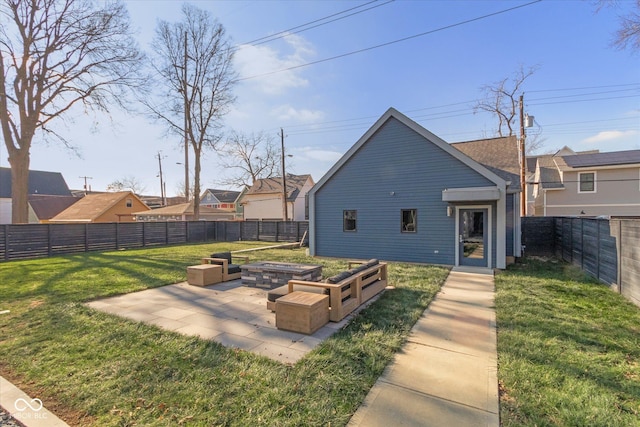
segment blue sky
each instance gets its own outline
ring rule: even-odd
[[[277,138],[281,127],[285,130],[287,151],[293,155],[287,166],[287,173],[311,174],[316,182],[390,106],[397,109],[449,143],[495,136],[497,120],[487,113],[474,113],[474,105],[482,95],[481,88],[513,75],[520,68],[539,67],[524,86],[525,111],[535,117],[536,126],[527,132],[531,136],[537,132],[544,141],[540,152],[550,152],[567,145],[577,151],[595,149],[606,151],[640,149],[640,52],[620,51],[611,46],[619,16],[634,7],[634,1],[620,1],[616,8],[597,9],[595,2],[548,0],[531,4],[527,1],[378,1],[356,10],[362,13],[267,43],[251,45],[247,43],[369,2],[365,1],[195,1],[196,6],[210,11],[225,27],[233,45],[240,45],[233,63],[242,80],[235,86],[236,102],[224,121],[227,128],[247,133],[263,131]],[[145,185],[147,194],[160,194],[156,153],[161,149],[168,194],[174,195],[184,177],[182,148],[178,136],[167,137],[162,126],[139,117],[113,112],[111,116],[78,117],[60,130],[77,148],[79,156],[60,145],[36,141],[31,153],[31,169],[61,172],[71,188],[81,189],[86,175],[93,190],[104,190],[110,182],[130,175]],[[181,2],[129,0],[127,4],[142,49],[148,49],[157,20],[179,21]],[[217,182],[224,174],[213,151],[203,157],[202,188],[219,188]],[[4,144],[0,153],[2,166],[7,166]],[[384,44],[388,45],[353,54],[349,53]]]

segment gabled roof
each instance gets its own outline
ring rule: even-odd
[[[70,196],[72,195],[61,173],[55,172],[29,170],[29,177],[28,194],[54,195],[61,196]],[[10,168],[0,167],[0,198],[11,198],[11,187],[12,181]]]
[[[133,215],[142,216],[171,215],[192,215],[194,212],[194,205],[193,200],[188,203],[184,203],[138,212],[133,213]],[[225,210],[203,206],[200,206],[200,214],[217,213],[229,214],[229,212]]]
[[[89,194],[82,198],[59,214],[51,219],[54,221],[91,222],[98,218],[114,205],[126,198],[134,198],[144,205],[144,203],[132,191],[126,191],[122,192],[111,192],[95,194]]]
[[[282,177],[273,177],[271,178],[259,179],[247,190],[246,195],[257,194],[269,194],[276,193],[281,194],[283,189],[282,186]],[[293,200],[296,198],[307,181],[311,179],[313,185],[313,181],[310,174],[298,175],[286,174],[287,198],[289,200]]]
[[[208,192],[215,196],[218,201],[222,203],[235,203],[242,192],[236,191],[227,190],[211,189],[206,189],[203,196]]]
[[[520,188],[520,175],[519,150],[517,138],[514,136],[503,137],[486,139],[455,143],[451,145],[505,180],[511,182],[510,189],[515,190]]]
[[[360,148],[369,141],[372,136],[389,120],[395,119],[411,129],[438,147],[488,179],[500,187],[506,188],[506,180],[501,177],[497,174],[446,142],[400,112],[393,108],[389,108],[374,124],[334,165],[318,182],[311,191],[313,193],[317,192],[331,177],[345,165],[351,157],[355,155]],[[517,184],[517,182],[512,182],[512,184]]]
[[[634,164],[640,164],[640,150],[629,150],[625,151],[583,154],[563,156],[563,158],[567,166],[574,168],[621,165]]]
[[[39,220],[48,220],[60,213],[79,200],[78,198],[71,196],[34,195],[29,195],[28,200],[31,207]]]
[[[557,157],[553,155],[538,156],[538,162],[539,174],[537,183],[544,189],[563,189],[564,185],[561,178],[559,160],[561,164],[564,164],[561,157]]]

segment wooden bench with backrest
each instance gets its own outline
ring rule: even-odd
[[[317,293],[323,293],[329,296],[329,317],[331,321],[338,322],[374,296],[384,290],[387,285],[387,264],[374,259],[367,261],[348,261],[349,270],[328,278],[323,282],[315,282],[296,280],[290,280],[287,285],[272,290],[267,293],[267,308],[275,312],[276,307],[275,303],[277,299],[291,292],[298,291]]]
[[[216,264],[222,266],[222,282],[241,278],[241,270],[240,265],[232,263],[232,258],[237,258],[242,259],[244,263],[248,262],[249,257],[247,256],[232,255],[231,252],[221,252],[217,253],[213,253],[210,257],[201,258],[201,264]]]

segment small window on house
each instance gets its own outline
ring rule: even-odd
[[[343,231],[356,231],[357,210],[344,210],[343,213]]]
[[[595,172],[584,172],[579,174],[579,186],[578,193],[591,193],[596,192],[596,184],[595,180],[596,176]]]
[[[126,199],[126,206],[127,208],[131,208],[133,203],[132,204],[132,199]]]
[[[413,233],[417,232],[417,209],[402,209],[401,212],[401,232],[406,233]]]

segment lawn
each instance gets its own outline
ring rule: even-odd
[[[587,277],[576,268],[560,262],[545,262],[527,259],[496,276],[496,298],[501,419],[502,426],[640,426],[640,309],[606,287]]]
[[[284,365],[252,353],[226,348],[214,342],[185,336],[89,309],[84,303],[99,298],[185,281],[187,267],[211,252],[243,249],[265,245],[255,242],[207,244],[71,255],[45,259],[0,263],[0,310],[11,310],[0,316],[0,373],[72,425],[126,426],[131,425],[220,425],[232,426],[345,425],[385,367],[400,348],[410,330],[446,279],[447,268],[393,263],[389,266],[389,283],[393,286],[342,330],[327,340],[295,365]],[[304,249],[273,249],[249,254],[252,260],[290,261],[323,264],[325,277],[346,269],[348,260],[307,258]]]

